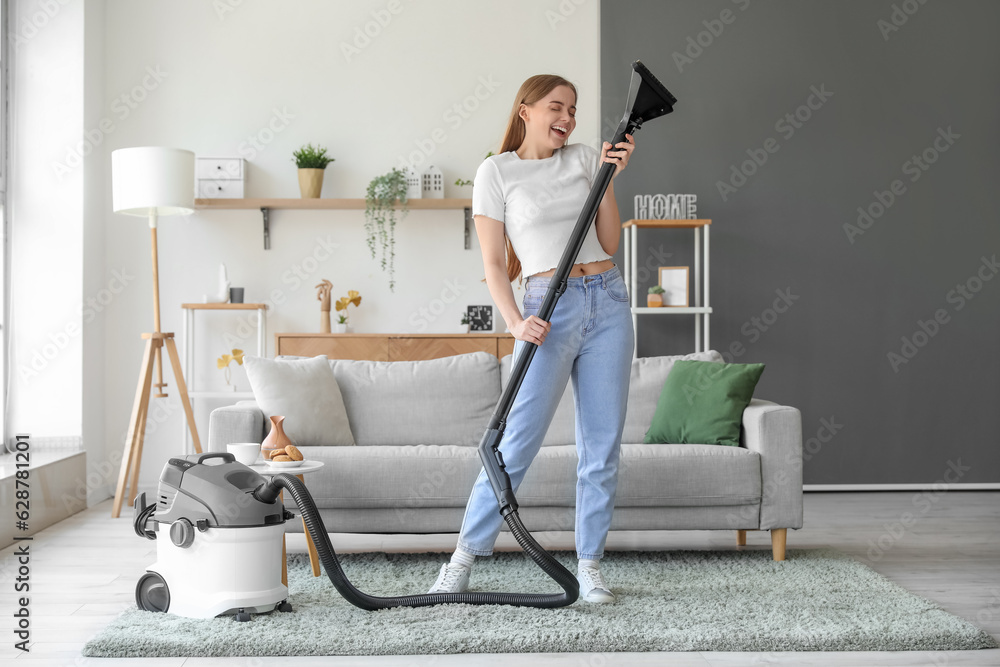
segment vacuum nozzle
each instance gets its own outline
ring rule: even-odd
[[[671,113],[677,100],[640,60],[636,60],[632,63],[633,71],[630,87],[628,111],[632,118],[640,123]]]

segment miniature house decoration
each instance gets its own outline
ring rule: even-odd
[[[407,199],[417,199],[423,196],[422,176],[412,165],[405,170],[406,193]]]
[[[422,173],[422,194],[424,198],[444,198],[443,173],[437,167],[431,165]]]

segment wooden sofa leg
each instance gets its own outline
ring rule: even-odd
[[[770,529],[772,547],[773,559],[775,561],[781,561],[785,560],[786,537],[787,529],[785,528]]]
[[[737,546],[746,546],[746,530],[737,530],[736,542]]]

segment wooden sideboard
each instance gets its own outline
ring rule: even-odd
[[[407,361],[431,359],[480,351],[485,351],[500,358],[513,352],[515,338],[507,333],[425,334],[277,333],[275,337],[275,354],[310,357],[320,355],[333,359],[371,360],[378,361]]]

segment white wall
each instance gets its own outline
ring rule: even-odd
[[[325,145],[336,161],[327,168],[323,197],[363,198],[368,181],[401,164],[440,127],[446,138],[423,158],[444,170],[447,197],[471,197],[471,188],[454,187],[455,178],[471,179],[487,151],[497,150],[515,92],[524,79],[536,73],[559,73],[576,83],[580,94],[575,141],[599,146],[599,3],[414,1],[355,2],[250,0],[237,2],[107,0],[105,29],[104,116],[114,125],[103,141],[106,191],[110,186],[110,150],[135,145],[166,145],[190,149],[200,155],[242,155],[249,159],[247,194],[252,197],[298,197],[293,150],[308,142]],[[226,263],[233,285],[246,287],[246,301],[281,301],[269,310],[269,355],[275,332],[319,331],[319,307],[313,286],[325,277],[333,282],[336,297],[358,289],[364,300],[351,319],[357,332],[450,332],[467,304],[490,304],[478,243],[464,250],[462,211],[411,212],[396,228],[396,290],[390,293],[387,277],[367,252],[363,211],[276,211],[271,214],[271,250],[263,249],[259,211],[200,211],[190,217],[159,220],[160,282],[163,329],[183,334],[181,305],[214,290],[219,263]],[[105,308],[105,429],[109,448],[120,449],[130,412],[142,351],[140,333],[153,329],[148,227],[143,221],[113,214],[105,204],[104,281],[123,271],[126,285]],[[170,397],[151,404],[141,483],[153,487],[167,456],[179,453],[183,420],[172,376],[166,373]],[[213,362],[239,334],[239,316],[209,312],[199,317],[198,388],[221,388],[225,381]],[[221,403],[201,399],[196,407],[201,435],[207,442],[209,410]],[[344,54],[367,25],[375,35],[354,54]],[[87,387],[99,387],[99,369],[88,369]],[[471,108],[459,122],[454,107],[468,100]],[[241,391],[249,388],[241,368],[233,375]],[[270,139],[260,150],[250,150],[252,137]],[[255,351],[252,333],[241,342],[247,352]],[[87,259],[99,261],[100,250],[87,247]],[[436,317],[429,314],[448,300],[447,308]]]

